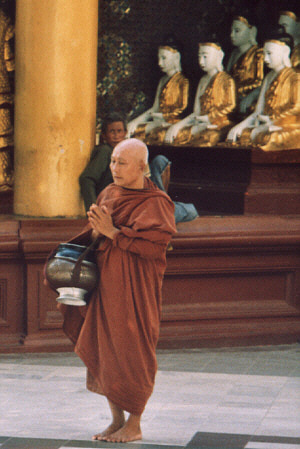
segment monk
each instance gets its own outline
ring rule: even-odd
[[[64,330],[75,344],[75,351],[88,368],[87,386],[89,390],[106,396],[112,415],[112,422],[103,432],[94,435],[93,439],[114,442],[127,442],[142,439],[141,417],[146,404],[153,390],[157,365],[155,349],[158,341],[161,309],[161,288],[166,265],[166,250],[171,237],[176,231],[174,216],[174,205],[166,193],[161,190],[148,178],[144,176],[144,170],[147,163],[148,151],[146,146],[142,141],[135,139],[127,139],[116,145],[112,153],[110,166],[114,182],[105,188],[91,207],[88,213],[89,225],[72,242],[87,245],[92,239],[101,238],[100,243],[96,252],[99,271],[99,285],[92,295],[87,306],[79,307],[63,305],[59,306],[64,316]],[[126,421],[124,411],[130,413]]]

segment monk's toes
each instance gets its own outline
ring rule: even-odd
[[[101,434],[97,434],[92,437],[92,440],[96,440],[100,441],[104,440],[105,437],[100,433]]]
[[[118,443],[119,442],[123,442],[121,437],[110,435],[108,435],[104,437],[103,436],[102,440],[108,442]]]

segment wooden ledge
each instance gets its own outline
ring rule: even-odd
[[[178,231],[172,240],[173,249],[167,254],[167,268],[164,279],[160,347],[194,347],[248,344],[290,343],[300,340],[300,216],[245,215],[241,216],[202,216],[191,222],[177,224]],[[14,217],[1,218],[0,225],[0,295],[3,305],[0,309],[0,352],[13,352],[58,351],[69,350],[73,347],[62,332],[62,318],[56,307],[56,294],[43,285],[43,268],[47,255],[58,243],[66,241],[80,232],[86,223],[86,219],[26,219]]]
[[[200,217],[190,222],[177,224],[178,233],[173,237],[172,243],[174,250],[186,248],[205,248],[210,247],[214,248],[221,247],[246,247],[252,249],[256,246],[267,246],[271,251],[273,247],[281,245],[300,245],[300,215],[292,216],[280,216],[259,215],[255,216],[246,216]]]

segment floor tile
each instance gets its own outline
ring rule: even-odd
[[[128,443],[124,446],[121,442],[120,444],[114,443],[95,441],[90,442],[86,441],[75,441],[70,441],[59,449],[91,449],[95,448],[100,449],[118,449],[122,448],[131,449],[183,449],[182,446],[156,445],[151,445],[147,444],[137,441],[132,443]]]
[[[218,449],[229,449],[230,443],[236,449],[241,449],[250,442],[257,443],[299,444],[300,376],[295,375],[300,358],[300,345],[284,345],[277,347],[227,348],[185,350],[158,350],[159,369],[153,394],[148,402],[142,421],[143,441],[126,444],[126,449],[182,448],[186,446],[204,449],[203,444],[224,444]],[[6,355],[0,356],[0,428],[3,435],[0,439],[1,448],[20,449],[46,449],[54,447],[102,447],[90,440],[93,434],[107,427],[110,421],[110,414],[105,398],[88,392],[85,385],[86,370],[79,358],[73,353],[61,354],[26,354]],[[105,448],[114,448],[111,443],[105,443]]]
[[[275,443],[261,442],[249,442],[245,447],[245,449],[300,449],[300,445],[294,444]]]
[[[1,449],[60,449],[65,442],[64,440],[33,439],[33,438],[29,439],[21,438],[11,438],[1,445]]]
[[[192,440],[187,444],[186,448],[193,449],[203,448],[216,449],[237,449],[244,448],[250,438],[250,435],[228,434],[219,434],[211,433],[199,432],[194,435]]]

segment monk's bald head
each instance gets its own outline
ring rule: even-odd
[[[148,148],[143,142],[134,138],[124,140],[116,145],[112,153],[110,167],[115,184],[123,187],[135,189],[142,189],[144,185],[144,172],[148,159]]]
[[[119,153],[119,154],[124,152],[124,154],[128,155],[128,157],[136,159],[137,161],[141,161],[146,165],[148,161],[148,149],[145,143],[138,139],[134,138],[129,138],[131,139],[126,139],[119,143],[118,143],[114,149],[113,153]]]

